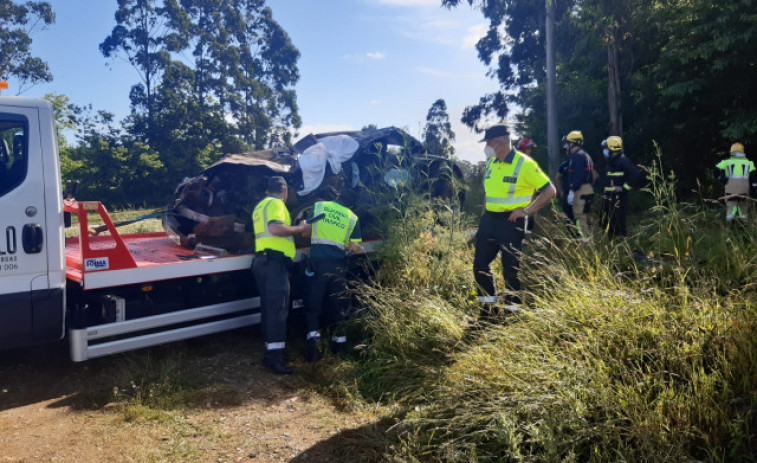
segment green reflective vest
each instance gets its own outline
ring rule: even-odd
[[[294,259],[296,252],[293,236],[282,237],[276,236],[269,232],[269,223],[272,221],[278,221],[288,226],[292,224],[289,212],[284,202],[276,197],[268,196],[261,201],[254,209],[252,216],[255,236],[255,248],[256,252],[270,250],[282,252],[285,256]]]
[[[349,209],[334,201],[320,201],[315,203],[313,211],[313,217],[323,213],[326,217],[312,224],[311,239],[311,244],[315,244],[332,245],[344,251],[347,243],[348,243],[358,221],[358,217]],[[358,242],[361,240],[353,240]]]
[[[750,172],[755,171],[755,166],[753,162],[743,157],[733,156],[720,162],[715,167],[725,171],[726,178],[733,179],[748,179]]]

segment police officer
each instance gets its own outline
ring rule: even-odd
[[[505,283],[509,293],[504,300],[507,310],[517,310],[520,299],[516,292],[520,290],[520,282],[518,278],[520,252],[524,235],[524,218],[533,214],[549,202],[555,195],[555,188],[536,162],[525,154],[512,149],[507,127],[503,124],[497,124],[487,129],[482,140],[486,142],[485,153],[489,159],[486,165],[484,179],[485,202],[478,230],[475,239],[475,253],[473,266],[483,318],[488,317],[496,300],[494,279],[491,268],[491,263],[500,252]],[[539,192],[535,200],[531,201],[535,192]]]
[[[588,240],[591,236],[591,230],[589,216],[594,192],[592,185],[595,179],[595,175],[592,158],[582,148],[584,141],[582,133],[576,130],[569,133],[565,138],[568,145],[569,158],[568,173],[568,190],[566,202],[572,207],[572,213],[575,219],[576,230],[581,239]]]
[[[335,353],[343,352],[347,343],[343,325],[346,311],[345,293],[347,289],[346,273],[348,253],[360,252],[361,232],[357,215],[348,208],[354,201],[354,193],[350,190],[335,188],[335,201],[316,201],[313,210],[313,218],[317,218],[320,214],[324,214],[323,218],[314,222],[312,226],[310,254],[306,271],[306,304],[305,319],[307,332],[306,339],[307,347],[306,360],[312,364],[321,359],[318,344],[321,334],[320,329],[320,319],[322,312],[326,320],[334,329],[331,342],[331,350]]]
[[[284,353],[290,292],[289,270],[296,253],[293,235],[310,233],[311,226],[305,223],[291,227],[291,218],[285,203],[288,191],[285,179],[279,176],[269,177],[267,185],[267,197],[257,204],[252,214],[255,237],[255,247],[256,253],[252,264],[252,268],[261,301],[261,324],[266,350],[262,362],[265,367],[278,374],[288,374],[292,373],[285,360]]]
[[[603,143],[603,155],[606,160],[606,171],[602,199],[602,213],[600,219],[603,230],[612,238],[627,235],[626,217],[627,213],[628,191],[637,187],[641,176],[641,170],[636,166],[624,155],[621,136],[610,136]]]
[[[726,220],[731,222],[734,218],[741,219],[747,219],[750,207],[749,202],[745,197],[750,194],[750,175],[754,178],[755,167],[754,163],[746,158],[744,146],[742,143],[734,143],[730,149],[730,158],[720,161],[716,166],[716,175],[725,182],[726,206]]]

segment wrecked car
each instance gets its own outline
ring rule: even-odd
[[[373,212],[378,203],[386,203],[387,194],[400,189],[409,189],[432,198],[444,198],[460,206],[465,196],[461,188],[463,173],[455,161],[426,153],[423,144],[402,130],[394,127],[375,130],[347,131],[307,135],[289,148],[275,148],[226,156],[193,178],[187,178],[176,188],[173,202],[163,220],[164,230],[179,244],[191,248],[200,243],[234,252],[252,252],[254,248],[251,213],[255,205],[264,198],[267,179],[275,174],[284,177],[289,187],[289,195],[286,201],[293,223],[308,216],[315,201],[334,199],[335,189],[344,194],[346,189],[355,200],[351,207],[362,220],[364,239],[379,238],[380,226]]]

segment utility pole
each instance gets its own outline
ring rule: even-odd
[[[556,57],[554,41],[554,33],[556,9],[556,0],[547,0],[546,29],[546,75],[547,91],[546,95],[547,111],[549,174],[552,179],[555,179],[558,172],[561,146],[559,140],[558,123],[556,101]]]

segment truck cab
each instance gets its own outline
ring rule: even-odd
[[[63,253],[64,239],[61,182],[52,107],[47,100],[0,96],[0,347],[27,345],[61,339],[64,335],[65,293],[66,280]]]

